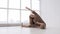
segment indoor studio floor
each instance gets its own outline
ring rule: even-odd
[[[60,28],[50,27],[48,27],[45,29],[33,28],[28,28],[17,26],[13,26],[15,27],[0,27],[0,33],[3,34],[59,34],[60,32]]]

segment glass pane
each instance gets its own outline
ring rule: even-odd
[[[18,10],[9,10],[9,14],[8,21],[10,24],[13,23],[11,24],[16,23],[20,23],[20,11]]]
[[[19,9],[20,7],[20,0],[9,0],[9,8],[14,8]]]
[[[7,8],[7,0],[0,0],[0,7]]]
[[[32,13],[30,11],[26,11],[22,10],[21,13],[21,22],[24,23],[29,23],[29,15]]]
[[[32,0],[32,9],[35,10],[40,10],[40,4],[39,0]]]
[[[3,9],[0,9],[0,24],[6,24],[7,22],[7,10]]]
[[[21,9],[25,9],[25,7],[29,7],[30,9],[30,0],[21,0]]]

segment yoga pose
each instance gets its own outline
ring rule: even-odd
[[[22,24],[22,27],[38,27],[42,29],[45,29],[46,28],[46,24],[42,19],[36,12],[32,10],[27,7],[25,8],[29,10],[33,13],[29,16],[30,21],[30,25],[26,26]]]

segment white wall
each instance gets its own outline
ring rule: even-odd
[[[60,27],[60,0],[41,0],[41,16],[46,23],[48,27]]]

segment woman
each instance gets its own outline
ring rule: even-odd
[[[26,7],[26,9],[30,10],[32,13],[29,17],[30,21],[30,25],[26,26],[22,24],[22,27],[38,27],[42,29],[45,29],[46,28],[46,24],[38,14],[34,11]]]

